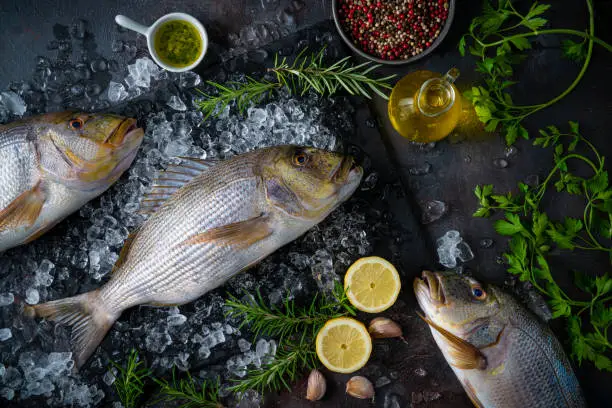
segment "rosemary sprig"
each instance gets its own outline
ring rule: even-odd
[[[520,12],[512,0],[485,0],[483,8],[483,14],[473,19],[467,34],[462,37],[459,43],[459,50],[462,56],[467,51],[478,58],[477,70],[485,76],[485,86],[476,86],[464,94],[473,104],[480,121],[486,124],[486,130],[493,131],[497,128],[501,128],[508,144],[512,144],[520,137],[529,139],[528,131],[521,124],[525,118],[558,102],[570,93],[582,79],[590,63],[593,47],[595,43],[612,52],[612,46],[595,36],[593,0],[586,0],[589,16],[589,26],[587,31],[567,29],[545,29],[548,20],[542,16],[552,6],[534,1],[526,12]],[[530,39],[540,35],[563,35],[577,37],[582,41],[563,40],[563,52],[568,58],[582,62],[582,67],[572,83],[560,94],[548,101],[533,105],[521,105],[515,104],[509,92],[516,83],[513,79],[514,70],[513,66],[519,63],[525,58],[527,50],[531,49]]]
[[[178,408],[224,408],[219,399],[219,379],[215,382],[211,381],[203,381],[200,387],[196,387],[195,381],[187,371],[187,379],[177,380],[174,369],[172,375],[172,383],[162,379],[152,378],[160,386],[160,390],[155,402],[176,402]]]
[[[295,92],[300,89],[302,95],[311,89],[322,95],[326,94],[331,95],[341,88],[351,95],[360,95],[371,99],[370,90],[385,99],[389,99],[381,90],[393,88],[388,83],[395,75],[379,78],[369,78],[368,74],[381,65],[367,62],[357,65],[350,64],[350,56],[345,57],[328,67],[324,67],[324,48],[309,57],[305,56],[305,49],[298,55],[292,64],[288,63],[284,56],[280,61],[277,53],[275,57],[275,67],[267,70],[276,74],[278,82]]]
[[[314,349],[312,338],[304,333],[301,339],[297,342],[286,342],[280,347],[273,361],[265,364],[262,368],[248,371],[247,376],[243,379],[236,379],[234,385],[229,388],[232,392],[243,393],[250,389],[263,393],[267,390],[273,390],[277,391],[284,387],[291,390],[290,383],[294,381],[298,375],[307,370],[317,366],[317,362],[316,353]]]
[[[352,95],[358,95],[370,98],[372,92],[384,98],[389,99],[383,90],[392,88],[388,81],[396,75],[391,75],[383,77],[370,77],[371,72],[381,66],[367,62],[354,66],[350,61],[351,57],[346,57],[326,67],[324,63],[324,49],[307,57],[304,49],[290,65],[285,57],[281,59],[276,54],[273,68],[267,69],[276,75],[277,82],[265,80],[257,80],[248,76],[245,83],[233,81],[225,85],[210,81],[206,82],[215,89],[216,94],[212,95],[199,91],[205,97],[198,102],[198,107],[206,114],[205,119],[212,115],[216,116],[228,105],[234,100],[237,104],[238,110],[242,113],[249,105],[258,103],[276,89],[286,87],[291,93],[304,94],[310,90],[314,91],[322,95],[332,95],[342,89]]]
[[[236,101],[239,112],[243,112],[251,104],[257,104],[274,90],[280,88],[282,84],[263,80],[258,81],[250,77],[246,77],[246,83],[232,81],[224,85],[211,81],[206,82],[217,89],[217,95],[209,95],[198,89],[205,99],[198,101],[198,107],[206,114],[204,119],[207,119],[211,114],[216,116],[224,110],[232,101]]]
[[[114,383],[116,391],[124,407],[129,408],[135,407],[137,402],[143,393],[144,383],[145,379],[150,376],[150,371],[144,366],[142,361],[139,361],[139,356],[136,350],[132,348],[124,367],[111,360],[111,364],[118,369],[118,375]]]
[[[355,310],[348,300],[345,292],[341,285],[337,282],[331,296],[315,296],[307,307],[296,307],[295,302],[286,298],[282,307],[269,306],[259,291],[252,302],[242,301],[231,295],[226,302],[227,311],[225,315],[241,319],[240,328],[248,324],[256,337],[262,335],[276,337],[280,341],[297,333],[307,330],[310,335],[315,335],[325,322],[333,318],[356,314]]]
[[[239,300],[232,296],[225,302],[228,308],[227,315],[237,317],[242,319],[241,327],[248,324],[257,335],[265,335],[279,339],[278,351],[274,359],[259,369],[249,371],[244,379],[236,379],[236,383],[230,390],[237,392],[243,392],[249,389],[254,389],[260,392],[268,390],[278,390],[283,387],[290,388],[289,384],[301,373],[309,369],[316,367],[317,363],[314,341],[316,335],[326,321],[333,318],[356,314],[355,309],[350,305],[343,287],[340,283],[336,283],[332,294],[328,296],[316,296],[309,305],[302,307],[296,306],[295,301],[286,299],[281,307],[267,306],[260,293],[253,300]]]

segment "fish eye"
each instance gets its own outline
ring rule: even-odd
[[[301,151],[294,153],[293,160],[293,164],[297,166],[304,166],[308,161],[308,155],[305,153]]]
[[[74,118],[70,120],[69,125],[70,128],[73,129],[77,130],[82,128],[84,123],[82,119],[78,118]]]
[[[472,285],[471,289],[472,295],[476,300],[484,300],[487,296],[487,295],[483,288],[479,285],[475,284],[476,285]]]

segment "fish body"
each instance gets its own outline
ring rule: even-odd
[[[188,160],[180,166],[170,168],[158,178],[152,191],[143,203],[144,210],[153,213],[125,246],[110,280],[98,290],[71,298],[54,301],[31,308],[37,315],[74,324],[73,334],[76,364],[80,367],[95,349],[109,328],[125,309],[142,304],[160,306],[185,304],[221,285],[232,276],[259,261],[280,247],[292,241],[325,218],[329,213],[352,194],[360,182],[363,170],[353,164],[352,158],[316,149],[291,146],[281,146],[254,151],[217,163]]]
[[[144,135],[142,129],[136,128],[136,120],[108,114],[89,114],[64,112],[37,116],[6,125],[0,125],[0,252],[35,239],[87,202],[100,194],[116,181],[133,160]]]
[[[450,272],[434,272],[424,271],[422,279],[416,278],[414,284],[415,293],[436,342],[470,398],[476,407],[497,408],[577,408],[586,406],[580,387],[561,345],[549,328],[530,312],[519,304],[516,299],[493,285],[483,285],[471,278]]]

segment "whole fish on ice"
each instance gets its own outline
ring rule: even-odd
[[[549,328],[523,307],[511,296],[492,285],[483,285],[470,277],[450,272],[435,272],[423,271],[422,278],[416,278],[414,282],[415,294],[436,342],[475,406],[482,408],[577,408],[586,406],[580,387],[561,345]]]
[[[156,182],[153,190],[143,202],[145,210],[153,214],[125,244],[110,280],[99,289],[73,297],[28,307],[25,312],[73,325],[73,348],[77,366],[82,366],[124,310],[139,304],[158,305],[178,305],[190,302],[220,285],[240,271],[256,263],[280,247],[296,239],[322,220],[341,203],[350,197],[360,183],[362,171],[350,157],[313,148],[290,146],[279,146],[246,153],[221,162],[209,162],[191,159],[162,173]]]
[[[15,246],[29,242],[37,238],[67,216],[110,187],[131,164],[144,135],[143,130],[136,126],[136,120],[109,114],[92,114],[63,112],[42,115],[0,126],[0,252]]]

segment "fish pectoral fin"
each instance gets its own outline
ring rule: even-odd
[[[111,274],[115,273],[125,263],[127,256],[130,251],[131,246],[139,231],[139,228],[130,233],[127,237],[121,250],[118,258],[111,271]]]
[[[31,227],[37,219],[45,202],[46,197],[41,187],[39,182],[30,190],[24,192],[17,197],[4,209],[0,213],[0,232],[19,227]]]
[[[448,354],[450,358],[449,364],[460,369],[485,369],[487,366],[487,360],[483,353],[475,346],[441,327],[426,317],[425,317],[419,313],[417,314],[431,327],[443,336],[449,349]]]
[[[188,183],[194,178],[211,168],[218,162],[214,159],[204,160],[186,157],[180,157],[182,164],[172,165],[168,166],[166,170],[159,173],[153,182],[153,186],[150,192],[146,194],[140,204],[139,212],[144,213],[153,213],[164,204],[166,200],[177,192],[181,188]]]
[[[209,243],[220,244],[242,248],[247,248],[257,242],[264,239],[272,234],[272,229],[269,227],[268,222],[270,217],[266,215],[260,215],[260,216],[246,220],[210,229],[195,235],[182,242],[183,245],[193,245]]]

